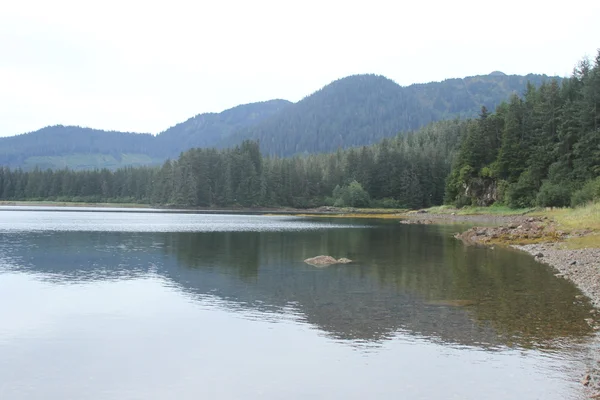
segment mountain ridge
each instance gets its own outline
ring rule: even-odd
[[[206,113],[198,114],[165,130],[157,135],[142,134],[58,125],[14,136],[0,138],[0,165],[30,169],[37,166],[41,168],[58,168],[67,167],[75,169],[114,168],[131,165],[152,165],[177,156],[183,151],[196,147],[230,147],[249,139],[260,141],[262,153],[280,156],[286,156],[333,151],[337,149],[372,144],[384,138],[417,129],[437,120],[477,116],[482,105],[492,110],[513,93],[522,94],[528,82],[537,86],[546,80],[563,78],[535,74],[521,75],[502,75],[493,73],[462,78],[451,78],[440,82],[420,83],[403,86],[381,75],[371,74],[353,75],[335,80],[295,103],[280,99],[239,105],[218,113]],[[88,162],[87,157],[102,160],[111,155],[110,163]],[[84,160],[78,163],[74,159]]]

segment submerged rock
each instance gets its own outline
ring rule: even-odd
[[[330,256],[321,255],[311,258],[305,259],[304,262],[311,265],[316,266],[325,266],[337,264],[344,264],[351,263],[352,260],[345,258],[336,259]]]

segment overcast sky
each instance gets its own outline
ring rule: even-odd
[[[600,0],[584,0],[552,3],[548,1],[416,1],[275,1],[267,0],[155,1],[20,1],[2,1],[0,9],[0,136],[14,135],[57,124],[86,126],[102,129],[156,133],[199,113],[221,111],[239,104],[278,98],[296,101],[338,78],[357,73],[382,74],[402,85],[489,73],[496,69],[511,74],[541,73],[567,76],[583,56],[593,57],[600,46]]]

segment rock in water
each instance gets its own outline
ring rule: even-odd
[[[586,374],[582,380],[581,379],[581,383],[585,386],[589,386],[590,382],[591,382],[591,378],[590,374]]]
[[[336,264],[347,264],[353,261],[346,258],[341,258],[338,260],[330,256],[319,255],[321,256],[314,257],[304,260],[305,263],[315,266],[326,266]]]
[[[334,264],[338,263],[336,259],[330,256],[328,256],[321,255],[315,257],[304,260],[305,263],[315,266],[325,266]]]

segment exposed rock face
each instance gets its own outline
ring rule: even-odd
[[[336,259],[330,256],[319,255],[315,257],[304,260],[305,263],[315,266],[320,267],[337,264],[344,264],[351,263],[352,260],[345,258]]]
[[[488,178],[473,178],[468,185],[463,185],[464,197],[469,198],[478,206],[488,206],[499,200],[498,199],[498,190],[496,181]]]

